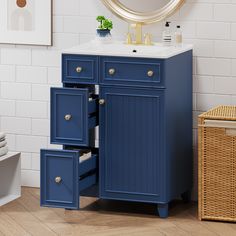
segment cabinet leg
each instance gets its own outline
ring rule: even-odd
[[[191,200],[191,190],[188,190],[182,194],[181,195],[182,198],[185,203],[189,203]]]
[[[158,211],[160,218],[167,218],[168,216],[168,203],[164,204],[158,204]]]

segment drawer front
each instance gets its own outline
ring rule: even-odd
[[[41,206],[50,206],[70,208],[78,208],[79,206],[78,195],[79,197],[79,172],[78,174],[79,157],[78,152],[74,151],[48,150],[41,150]]]
[[[98,79],[98,58],[95,56],[88,56],[70,55],[66,55],[66,54],[62,56],[62,82],[65,83],[70,83],[93,84],[97,83]]]
[[[96,115],[90,115],[90,113],[96,112],[96,100],[89,101],[89,90],[86,88],[51,88],[51,143],[57,144],[72,145],[89,146],[89,129],[95,127],[97,122]]]
[[[131,58],[109,57],[101,57],[101,73],[100,75],[101,83],[108,84],[120,84],[129,85],[152,86],[163,86],[162,75],[161,77],[162,71],[162,60],[148,59]]]

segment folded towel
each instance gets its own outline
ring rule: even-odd
[[[3,139],[0,139],[0,143],[1,142],[5,141],[5,138],[1,138]]]
[[[0,140],[5,139],[6,135],[4,132],[0,132]]]
[[[8,146],[3,146],[5,147],[1,147],[0,150],[0,156],[2,156],[8,153]]]
[[[90,151],[89,153],[85,153],[81,156],[80,157],[79,162],[82,163],[82,162],[87,160],[91,158],[92,157],[92,153]]]
[[[2,140],[4,141],[0,141],[0,148],[6,146],[7,142],[6,140]]]

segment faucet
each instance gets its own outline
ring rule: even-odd
[[[132,24],[131,27],[135,28],[135,44],[142,44],[142,24],[140,23],[135,23],[137,24]]]
[[[145,39],[143,43],[142,34],[142,24],[140,23],[134,23],[136,24],[131,24],[130,26],[135,29],[135,39],[133,42],[132,39],[131,34],[128,32],[126,40],[126,43],[129,44],[141,45],[143,44],[148,45],[152,45],[151,39],[151,35],[150,34],[146,34],[145,37]]]

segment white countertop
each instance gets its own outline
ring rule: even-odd
[[[166,59],[182,53],[193,49],[193,46],[188,44],[184,44],[180,46],[163,46],[162,44],[158,43],[152,46],[138,45],[127,45],[122,42],[115,42],[103,44],[95,40],[94,40],[87,43],[76,46],[72,48],[63,50],[62,53],[67,54],[75,54],[88,55],[111,56],[115,56],[134,57],[153,58]]]

